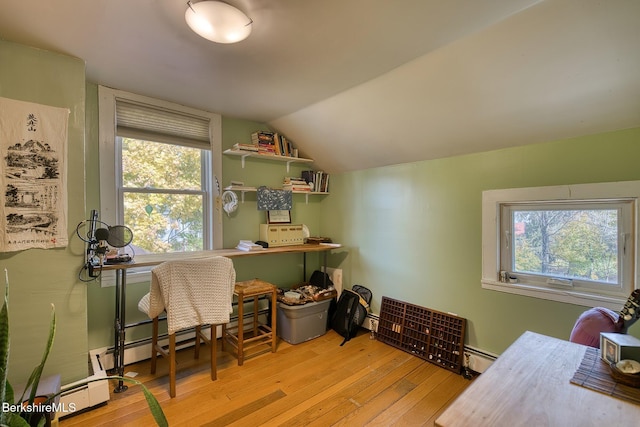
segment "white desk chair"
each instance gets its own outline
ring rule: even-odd
[[[217,376],[216,356],[217,326],[228,323],[232,307],[232,300],[236,275],[232,261],[228,258],[218,256],[204,259],[167,261],[152,269],[152,279],[149,293],[142,298],[138,305],[139,309],[153,319],[151,373],[155,375],[157,353],[169,358],[170,388],[170,396],[175,398],[176,392],[175,378],[176,374],[176,332],[186,329],[195,328],[195,358],[198,358],[201,340],[211,346],[211,379],[215,380]],[[158,345],[158,316],[166,311],[167,317],[167,325],[169,340],[169,347]],[[201,331],[202,325],[211,325],[211,339],[209,340]]]

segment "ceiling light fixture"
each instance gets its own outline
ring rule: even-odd
[[[187,2],[188,7],[185,13],[185,19],[190,28],[196,33],[202,37],[217,43],[235,43],[243,40],[248,37],[251,32],[253,21],[238,9],[226,3],[218,1],[205,0],[197,3]]]

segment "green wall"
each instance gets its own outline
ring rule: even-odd
[[[344,268],[344,285],[363,284],[374,292],[373,311],[378,312],[383,295],[458,314],[469,319],[467,343],[494,353],[500,353],[526,329],[566,339],[582,307],[481,289],[481,191],[491,189],[640,179],[636,164],[640,154],[640,128],[516,148],[332,175],[330,196],[311,196],[307,204],[304,195],[294,195],[293,222],[306,224],[313,235],[329,236],[345,246],[329,255],[329,266]],[[0,254],[0,269],[8,268],[11,282],[11,323],[12,345],[10,377],[18,383],[39,361],[47,331],[50,302],[56,305],[59,327],[47,372],[62,373],[64,383],[87,376],[87,350],[113,345],[114,287],[101,288],[98,282],[85,284],[77,280],[78,270],[82,264],[84,247],[73,234],[74,227],[93,209],[99,209],[97,86],[85,81],[83,60],[0,41],[0,96],[70,108],[69,135],[69,248],[58,250],[33,250]],[[239,280],[261,277],[285,288],[302,280],[302,255],[272,255],[234,260]],[[308,165],[293,165],[288,173],[285,164],[251,159],[242,169],[240,158],[224,156],[221,183],[226,187],[231,179],[243,181],[248,185],[280,187],[283,176],[298,176]],[[256,193],[247,193],[237,212],[223,217],[224,247],[234,247],[239,239],[258,239],[258,226],[265,214],[256,210]],[[252,131],[268,128],[265,124],[223,117],[223,150],[237,142],[248,142]],[[144,318],[137,310],[138,299],[148,291],[148,283],[128,285],[127,321]],[[149,336],[146,328],[128,331],[128,340]],[[320,264],[320,256],[308,255],[308,274]],[[638,336],[638,325],[629,332]]]
[[[82,60],[24,46],[0,40],[0,96],[25,101],[70,109],[68,136],[68,222],[69,244],[68,248],[44,250],[36,249],[0,254],[0,271],[8,269],[10,286],[10,328],[11,340],[9,378],[14,385],[25,383],[32,370],[40,361],[44,349],[49,328],[50,304],[55,304],[57,317],[57,330],[53,348],[44,374],[60,373],[64,384],[87,376],[87,330],[86,285],[76,278],[83,261],[83,246],[74,233],[76,225],[84,218],[84,157],[85,101],[85,68]],[[4,274],[0,285],[4,293]]]
[[[258,277],[282,287],[288,287],[302,281],[303,267],[303,256],[299,254],[286,254],[233,259],[238,280],[246,280]],[[260,159],[247,159],[243,169],[240,157],[224,156],[222,173],[217,173],[223,187],[229,185],[231,180],[243,181],[246,185],[257,186],[281,187],[284,176],[299,176],[302,170],[309,169],[308,165],[291,165],[290,172],[286,171],[286,163],[268,161]],[[114,343],[113,321],[115,309],[114,287],[101,287],[99,281],[88,284],[88,294],[89,350],[110,346]],[[256,193],[246,193],[244,203],[240,202],[237,211],[228,216],[223,215],[223,244],[225,248],[234,247],[240,239],[259,240],[259,224],[265,222],[265,213],[257,210]],[[97,85],[89,83],[87,87],[87,210],[99,209],[99,170],[97,116]],[[307,204],[304,195],[297,194],[293,196],[292,222],[306,224],[314,235],[320,232],[319,214],[321,201],[327,196],[311,196]],[[268,129],[265,124],[243,120],[223,118],[222,123],[223,150],[231,147],[237,142],[250,142],[252,131]],[[145,320],[146,316],[137,309],[138,300],[149,290],[149,283],[127,283],[127,304],[126,323]],[[151,336],[149,325],[127,330],[127,342]],[[318,254],[308,254],[307,259],[307,276],[320,264]]]
[[[373,311],[379,313],[381,298],[387,296],[442,311],[455,313],[469,320],[466,344],[499,354],[526,329],[568,340],[574,321],[587,307],[571,305],[481,289],[481,209],[482,191],[492,189],[631,180],[640,180],[640,128],[496,151],[378,168],[332,176],[331,195],[321,204],[321,232],[346,246],[347,256],[343,259],[336,254],[331,262],[344,268],[344,286],[361,283],[373,291]],[[640,326],[633,326],[629,333],[640,334]]]

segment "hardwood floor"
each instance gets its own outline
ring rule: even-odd
[[[324,336],[293,346],[279,339],[277,353],[267,353],[248,360],[240,368],[234,356],[218,351],[218,379],[212,382],[209,376],[208,351],[203,349],[199,360],[194,360],[192,349],[180,351],[178,355],[177,396],[171,400],[168,393],[168,369],[166,360],[160,359],[156,376],[150,376],[148,361],[127,366],[126,372],[138,372],[137,379],[143,382],[158,399],[171,426],[377,426],[432,426],[437,417],[449,403],[471,383],[463,377],[424,361],[416,357],[370,338],[366,330],[340,348],[342,337],[330,329]],[[86,426],[153,426],[154,422],[139,387],[131,386],[126,392],[112,395],[112,399],[104,406],[60,420],[61,427]]]

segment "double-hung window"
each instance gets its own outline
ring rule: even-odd
[[[637,203],[640,196],[640,182],[592,184],[487,191],[483,193],[483,272],[482,283],[484,288],[588,306],[606,306],[618,310],[632,291],[637,287]]]
[[[220,223],[215,217],[219,213],[213,208],[218,191],[215,172],[221,170],[221,120],[219,115],[104,87],[99,87],[101,204],[100,209],[100,220],[110,225],[120,224],[131,228],[134,237],[130,250],[133,254],[150,253],[185,252],[221,248],[222,234]]]

